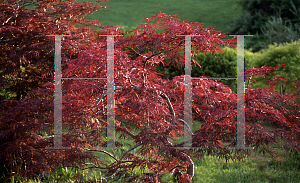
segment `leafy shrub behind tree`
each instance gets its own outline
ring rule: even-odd
[[[300,40],[294,41],[285,45],[279,45],[277,44],[269,45],[269,48],[256,53],[249,51],[245,51],[245,57],[246,61],[249,65],[246,64],[246,69],[253,67],[257,68],[266,65],[272,67],[283,64],[286,66],[279,69],[281,70],[274,71],[275,76],[276,75],[280,75],[282,77],[286,77],[287,81],[276,87],[277,92],[282,93],[286,93],[292,91],[296,89],[293,85],[294,82],[299,80],[300,76]],[[252,87],[257,88],[264,88],[266,81],[271,79],[274,75],[272,76],[269,76],[264,78],[262,77],[259,78],[255,77],[253,78],[258,82],[252,84]]]
[[[237,77],[237,56],[236,58],[237,53],[236,49],[235,49],[228,47],[223,47],[224,53],[216,53],[214,54],[209,52],[205,53],[202,52],[195,56],[193,59],[197,61],[201,66],[201,68],[192,64],[192,68],[191,75],[193,77],[199,77],[203,75],[210,77],[226,77],[230,78]],[[183,66],[183,68],[179,68],[172,66],[169,68],[164,67],[161,63],[159,66],[160,73],[165,74],[162,78],[171,80],[173,77],[185,74],[185,70]],[[221,82],[231,87],[232,91],[236,93],[237,84],[235,80],[218,80]]]

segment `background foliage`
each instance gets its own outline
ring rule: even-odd
[[[237,59],[236,57],[237,53],[236,49],[229,47],[223,47],[224,52],[212,53],[208,53],[210,52],[204,53],[202,52],[194,56],[193,59],[197,61],[202,67],[192,65],[192,69],[191,74],[192,77],[199,77],[204,75],[210,77],[226,77],[230,78],[237,77]],[[169,68],[164,67],[161,63],[158,68],[163,75],[162,78],[172,80],[173,77],[181,75],[185,75],[185,71],[184,67],[180,68],[172,66]],[[217,80],[229,86],[230,86],[232,90],[236,93],[237,83],[235,80]]]
[[[253,77],[258,82],[252,84],[252,88],[263,88],[266,82],[276,75],[286,78],[287,80],[276,87],[277,92],[282,94],[285,93],[290,92],[296,89],[293,85],[297,81],[299,81],[300,75],[300,40],[296,41],[292,41],[292,43],[288,43],[285,45],[277,45],[279,44],[269,45],[269,49],[265,49],[259,52],[254,53],[250,51],[245,51],[245,57],[246,63],[250,63],[246,65],[246,69],[253,67],[258,68],[267,65],[273,67],[278,65],[285,64],[285,67],[280,68],[280,70],[276,71],[272,75],[265,77]]]
[[[254,52],[267,48],[269,44],[273,44],[275,42],[279,44],[285,44],[285,42],[289,42],[292,40],[296,40],[300,39],[300,28],[299,24],[300,20],[300,1],[296,0],[240,0],[239,3],[243,9],[243,13],[240,18],[236,19],[233,23],[228,26],[230,34],[234,34],[245,35],[249,34],[255,36],[250,37],[245,40],[245,48],[250,49]]]

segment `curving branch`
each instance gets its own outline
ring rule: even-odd
[[[187,123],[188,122],[186,122],[182,119],[177,119],[177,120],[182,122],[186,124],[185,125],[189,128],[188,129],[192,136],[193,135],[194,135],[190,127]]]
[[[108,152],[103,150],[99,150],[89,149],[85,148],[85,150],[90,151],[95,151],[104,153],[108,155],[117,161],[118,161],[118,159],[114,157],[111,153]]]
[[[142,143],[138,143],[140,144],[137,144],[126,152],[124,154],[120,159],[121,161],[124,157],[125,159],[125,157],[128,153],[136,148],[141,145],[142,145]]]
[[[193,160],[190,158],[191,157],[184,152],[183,152],[175,148],[174,147],[170,141],[167,138],[161,139],[165,146],[171,147],[172,150],[169,152],[175,157],[177,157],[186,163],[187,167],[187,173],[190,177],[190,181],[191,181],[194,175],[194,165]],[[175,113],[173,109],[173,107],[167,95],[161,91],[159,90],[154,90],[153,88],[149,88],[149,91],[155,92],[167,102],[169,109],[170,113],[172,116],[173,117],[172,121],[173,125],[175,121]],[[167,130],[166,133],[169,134],[171,130]],[[179,121],[183,121],[186,124],[185,120],[179,119]],[[189,127],[190,132],[193,134],[191,129]],[[187,126],[189,126],[188,124]]]
[[[160,139],[166,147],[170,147],[172,149],[170,153],[175,157],[179,158],[180,159],[186,163],[187,167],[187,173],[190,177],[190,179],[191,181],[194,175],[194,165],[193,160],[190,158],[191,157],[184,152],[183,152],[175,148],[170,141],[166,138]],[[152,92],[156,94],[166,101],[167,104],[171,115],[172,115],[172,124],[175,125],[176,121],[175,116],[175,112],[171,103],[170,100],[166,94],[159,90],[158,90],[151,87],[149,88],[147,88],[146,91]],[[136,90],[140,89],[140,87],[135,85],[131,82],[130,77],[127,75],[128,78],[131,85],[132,85],[132,89]],[[142,144],[138,144],[132,148],[123,155],[121,159],[123,159],[128,152],[136,148]],[[105,91],[101,96],[97,102],[96,104],[98,104],[104,97],[107,93],[107,91]],[[171,127],[171,129],[166,130],[166,135],[169,135],[173,127]],[[184,120],[180,119],[177,119],[177,121],[181,121],[187,124]],[[190,125],[187,125],[190,132],[193,135],[192,131],[189,126]],[[115,172],[110,176],[112,176],[117,172]],[[132,68],[131,73],[135,68]],[[122,89],[123,87],[119,88],[117,89]],[[136,137],[133,135],[132,133],[132,137]],[[121,127],[117,127],[117,128],[121,128],[122,129]],[[127,130],[126,134],[128,132]]]
[[[181,40],[178,44],[178,45],[172,48],[164,50],[165,51],[161,51],[153,54],[148,57],[145,56],[137,52],[137,51],[130,47],[126,47],[129,48],[135,52],[136,54],[145,58],[146,58],[144,61],[144,68],[146,65],[148,60],[149,60],[153,57],[159,55],[163,53],[170,52],[170,51],[175,49],[180,46],[181,46],[181,45],[184,41],[185,40]],[[151,67],[152,65],[154,61],[154,59],[150,64]]]
[[[98,105],[100,102],[105,96],[106,94],[107,96],[107,91],[105,91],[99,98],[95,104],[96,105]],[[125,88],[125,87],[118,86],[113,90],[117,90]],[[107,88],[99,87],[102,89],[107,90]]]
[[[187,140],[177,144],[174,144],[175,147],[179,147],[187,143],[192,143],[192,138],[191,138]]]
[[[140,87],[137,86],[132,83],[130,77],[128,78],[130,83],[133,87],[134,90],[138,90]]]
[[[96,165],[92,163],[86,163],[81,165],[93,165],[93,166],[85,168],[82,168],[82,170],[90,169],[93,168],[104,169],[108,169],[108,167],[101,167]]]
[[[172,105],[170,101],[170,100],[166,94],[161,92],[162,91],[159,91],[159,95],[164,99],[165,99],[169,108],[170,114],[173,115],[171,116],[175,118],[175,113]]]

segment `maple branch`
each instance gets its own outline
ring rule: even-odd
[[[137,86],[132,83],[130,77],[128,77],[130,83],[133,87],[134,90],[138,90],[140,87]]]
[[[84,170],[92,168],[106,169],[108,169],[108,167],[104,167],[96,166],[95,164],[91,163],[86,163],[82,165],[92,165],[94,166],[84,168],[81,170]]]
[[[117,161],[119,160],[116,158],[110,153],[106,151],[102,150],[98,150],[94,149],[96,150],[90,149],[85,148],[85,150],[89,151],[93,151],[102,152],[108,155]]]
[[[187,143],[191,143],[192,142],[192,138],[191,138],[187,140],[177,144],[174,144],[175,147],[179,147]]]
[[[137,52],[137,51],[130,47],[126,47],[132,49],[136,54],[145,58],[146,58],[144,61],[144,67],[145,67],[148,60],[155,56],[159,55],[163,53],[170,52],[170,51],[175,49],[180,46],[183,42],[185,40],[181,40],[178,44],[178,45],[172,48],[162,51],[158,52],[153,54],[148,57],[145,56]],[[154,60],[150,63],[150,67],[154,61]]]
[[[122,163],[133,162],[135,161],[122,161],[128,153],[136,148],[141,145],[143,144],[141,143],[140,143],[136,145],[130,149],[126,152],[124,154],[120,159],[121,160],[117,160],[117,158],[116,158],[110,153],[103,150],[98,150],[86,149],[88,148],[84,149],[88,151],[93,151],[102,152],[106,154],[115,159],[118,163],[119,164],[115,166],[117,166],[121,164]],[[81,170],[83,170],[92,168],[107,169],[108,169],[108,167],[104,167],[96,166],[95,164],[91,163],[85,163],[84,165],[92,164],[93,165],[92,167],[88,167]],[[113,174],[105,178],[105,179],[111,177],[112,177],[116,174],[116,170]]]
[[[136,54],[145,58],[147,59],[143,62],[146,64],[147,60],[148,60],[157,55],[165,52],[166,51],[161,51],[157,53],[150,55],[152,56],[147,57],[137,52],[137,51],[130,47],[130,49],[132,49]],[[151,64],[149,65],[152,65],[152,61]],[[127,48],[129,48],[128,46]]]
[[[137,135],[135,135],[128,131],[129,130],[125,127],[123,127],[115,126],[116,129],[121,129],[119,130],[123,131],[133,138],[137,137],[135,136]],[[101,119],[99,119],[103,122],[108,124],[107,125],[111,126],[110,125],[110,124],[105,121]]]
[[[126,152],[124,154],[120,159],[121,160],[131,151],[138,147],[138,146],[142,145],[142,143],[138,143],[140,144],[137,144]]]
[[[101,179],[107,179],[115,176],[116,173],[115,173],[111,175],[106,177],[102,177]]]
[[[96,105],[98,105],[100,102],[105,96],[106,94],[107,96],[107,91],[105,91],[100,97],[95,104]],[[117,90],[125,88],[126,87],[116,86],[118,87],[113,90]],[[99,87],[102,89],[107,90],[107,88]]]
[[[188,128],[189,132],[193,135],[194,135],[190,127],[187,123],[188,122],[186,122],[182,119],[177,119],[177,121],[181,121],[181,122],[185,123]]]
[[[191,176],[191,180],[194,176],[194,165],[193,161],[190,156],[186,153],[175,148],[168,140],[162,139],[162,140],[166,147],[167,146],[171,147],[172,150],[170,152],[173,156],[178,158],[186,163],[187,167],[187,169],[186,173]]]
[[[252,79],[252,77],[251,75],[249,79],[248,77],[247,88],[248,89],[249,88],[249,84],[251,79]]]
[[[128,134],[129,135],[133,138],[137,137],[135,136],[137,135],[135,135],[128,131],[129,130],[125,127],[120,127],[116,126],[116,128],[121,130]]]
[[[144,62],[146,66],[146,62],[153,57],[162,53],[167,52],[165,51],[160,51],[160,52],[150,55],[152,56],[147,57],[145,61]],[[154,60],[150,63],[150,67],[151,66]],[[172,50],[170,49],[168,50],[166,51],[168,51]]]
[[[23,14],[24,13],[19,13],[21,14],[17,14],[14,16],[9,17],[7,20],[2,23],[3,26],[8,23],[12,18],[14,22],[15,21],[17,21],[15,20]]]
[[[186,163],[187,167],[187,174],[191,176],[191,180],[193,178],[194,174],[194,165],[193,161],[190,157],[189,155],[184,152],[177,150],[179,149],[174,149],[174,147],[170,141],[166,138],[165,139],[161,139],[163,143],[167,146],[172,148],[173,149],[172,151],[170,153],[174,156],[180,159]],[[151,91],[155,91],[164,99],[165,99],[169,107],[169,110],[171,114],[173,117],[172,122],[173,122],[175,117],[175,113],[173,109],[172,105],[167,95],[161,91],[159,89],[158,91],[153,89],[153,88],[148,89]],[[166,131],[167,135],[169,134],[171,130],[168,130]],[[182,122],[186,123],[184,120],[180,119],[178,120],[180,121],[184,121]],[[189,125],[187,125],[190,131],[193,134],[190,128],[189,127]]]
[[[109,155],[115,159],[118,163],[116,166],[118,166],[122,163],[127,162],[129,161],[122,161],[123,158],[124,160],[124,158],[128,153],[136,148],[141,145],[142,145],[142,143],[138,143],[140,144],[137,144],[133,147],[123,154],[123,156],[119,159],[121,160],[117,160],[114,156],[107,152],[102,150],[97,150],[95,151],[100,151],[105,153]],[[130,132],[129,132],[127,128],[116,126],[116,128],[121,130],[125,132],[133,138],[135,139],[136,136]],[[115,170],[112,175],[109,176],[104,178],[105,179],[112,177],[116,174],[117,170]],[[95,167],[89,167],[92,168],[98,168],[94,166]],[[99,120],[103,121],[102,119]],[[109,125],[111,124],[106,124]]]
[[[128,76],[133,72],[131,71],[136,70],[136,68],[132,68],[130,72],[126,74],[128,75],[125,76],[125,78],[129,80],[130,84],[132,85],[134,90],[140,89],[139,88],[139,87],[135,85],[131,82],[131,78]]]
[[[145,58],[148,58],[146,56],[142,55],[132,48],[130,47],[126,47],[132,49],[136,54]]]
[[[182,160],[187,164],[187,174],[189,174],[192,178],[194,175],[194,165],[193,161],[190,157],[190,156],[183,152],[178,150],[179,149],[173,149],[174,146],[172,144],[167,138],[162,138],[164,139],[160,139],[165,145],[166,146],[170,147],[174,150],[170,153]],[[167,103],[170,113],[171,114],[173,118],[172,120],[172,124],[175,125],[175,113],[172,105],[167,95],[161,91],[159,90],[153,89],[155,88],[150,87],[145,90],[148,91],[155,93],[164,99]],[[140,89],[140,87],[135,85],[131,82],[130,77],[127,76],[133,89],[136,90]],[[133,149],[134,149],[141,145],[142,144],[138,144],[124,154],[122,157],[123,159],[127,153]],[[107,91],[103,93],[98,101],[100,101],[107,93]],[[172,126],[170,131],[170,129],[166,130],[166,134],[169,135],[173,127]],[[180,119],[177,121],[182,121],[186,124],[187,124],[184,120]],[[114,172],[110,177],[116,174],[116,172]],[[193,134],[191,129],[188,127],[191,133]],[[135,68],[132,68],[131,73]],[[121,128],[121,129],[123,128],[119,127],[117,128]],[[133,137],[135,137],[134,134]]]
[[[142,143],[138,143],[140,144],[137,144],[133,147],[131,148],[126,152],[124,154],[120,159],[121,160],[117,160],[117,158],[116,158],[110,153],[106,151],[102,150],[98,150],[88,149],[86,148],[85,150],[89,151],[93,151],[102,152],[108,155],[113,158],[118,162],[123,163],[130,162],[134,162],[132,161],[120,161],[125,158],[125,157],[128,153],[136,148],[141,145],[142,145]],[[97,166],[95,164],[91,163],[87,163],[83,164],[86,165],[91,164],[95,166],[84,168],[83,170],[85,169],[94,168],[107,169],[107,166],[106,168]]]
[[[159,92],[159,95],[164,99],[165,99],[169,108],[170,114],[174,117],[175,117],[175,113],[172,105],[168,97],[164,92],[163,94],[160,90]]]
[[[10,17],[5,21],[1,24],[4,25],[9,22],[9,21],[12,17],[13,16]]]
[[[114,90],[117,90],[125,88],[125,87],[120,86],[116,86],[116,89]],[[99,88],[106,90],[107,90],[107,88],[101,87]]]
[[[154,88],[150,87],[151,88],[147,88],[146,91],[149,91],[155,93],[161,97],[165,100],[166,100],[171,116],[172,114],[173,119],[171,121],[172,124],[175,125],[174,121],[175,117],[175,113],[172,105],[170,101],[170,100],[166,94],[159,90],[155,90]],[[141,88],[137,86],[131,83],[131,85],[133,85],[133,89],[136,90],[137,90]],[[170,132],[170,130],[168,130],[167,129],[166,134],[169,134]],[[173,129],[173,127],[170,128]]]

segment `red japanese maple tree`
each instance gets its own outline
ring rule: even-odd
[[[206,154],[212,154],[225,159],[241,160],[248,152],[243,149],[236,150],[239,155],[233,155],[229,149],[223,145],[222,141],[236,138],[237,95],[227,85],[211,80],[194,80],[192,87],[192,100],[193,118],[201,123],[201,127],[192,133],[190,141],[195,149],[179,149],[184,143],[176,142],[176,137],[184,133],[184,95],[185,89],[184,76],[178,76],[170,80],[161,79],[155,65],[161,63],[167,66],[171,64],[180,66],[184,66],[184,37],[176,35],[201,35],[192,37],[192,55],[196,54],[201,51],[221,51],[220,46],[230,46],[235,47],[235,39],[223,39],[225,35],[209,27],[204,27],[199,23],[185,21],[181,22],[176,16],[161,13],[148,18],[132,32],[129,37],[115,37],[114,53],[115,107],[115,123],[116,133],[121,135],[121,139],[116,139],[116,147],[123,147],[122,138],[132,141],[135,145],[127,151],[122,151],[122,156],[118,158],[104,150],[95,149],[97,145],[105,147],[105,131],[107,123],[105,107],[107,103],[105,96],[107,92],[106,88],[107,80],[76,80],[62,82],[63,98],[63,126],[64,132],[62,142],[64,147],[72,147],[68,150],[49,150],[44,148],[53,146],[53,138],[45,138],[37,133],[45,127],[53,132],[54,90],[53,82],[46,82],[39,88],[32,91],[23,99],[19,101],[4,101],[1,107],[4,112],[1,115],[1,131],[0,158],[14,171],[19,170],[24,177],[34,176],[37,170],[48,170],[62,166],[72,166],[84,164],[86,160],[90,160],[94,167],[108,170],[108,176],[117,179],[125,176],[131,180],[159,182],[159,177],[162,173],[171,171],[175,169],[182,182],[191,182],[194,175],[194,167],[193,158],[200,159]],[[274,153],[266,147],[270,144],[277,143],[279,137],[286,139],[285,149],[289,150],[300,151],[299,110],[299,104],[293,101],[298,98],[293,93],[282,95],[275,91],[274,85],[281,81],[273,80],[263,89],[249,89],[253,76],[266,75],[277,68],[264,67],[260,68],[252,68],[245,71],[246,82],[245,103],[245,116],[247,124],[245,134],[246,146],[265,147],[267,152]],[[63,77],[75,75],[79,78],[106,78],[107,47],[106,38],[101,36],[95,38],[95,33],[86,34],[86,43],[77,40],[80,29],[73,32],[68,29],[66,25],[72,26],[73,22],[67,21],[62,23],[66,26],[66,30],[53,30],[52,34],[64,34],[71,35],[62,41],[62,45],[77,50],[77,57],[64,57],[63,62],[64,67],[62,71]],[[76,2],[58,2],[53,9],[68,12],[61,17],[69,17],[74,16],[82,10]],[[145,167],[153,172],[146,173],[144,177],[136,177],[128,173],[135,167]],[[98,32],[99,35],[123,35],[117,27],[109,26]],[[100,160],[92,152],[97,151],[114,158],[115,162],[111,163]],[[276,126],[274,136],[259,123],[269,122]],[[52,3],[48,2],[40,5],[37,9],[41,10],[44,6],[54,7]],[[131,152],[138,147],[142,148],[135,154]],[[54,56],[43,58],[49,62]],[[8,10],[11,5],[5,5]],[[231,145],[237,145],[234,140]],[[62,8],[63,4],[69,8]],[[53,17],[49,16],[49,23]]]

